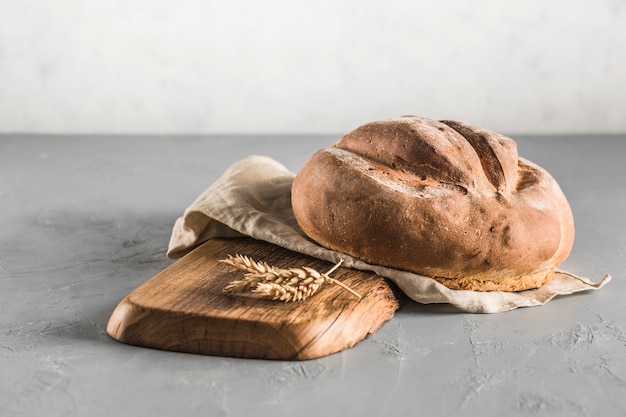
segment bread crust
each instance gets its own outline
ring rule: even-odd
[[[367,124],[347,134],[333,146],[316,152],[304,165],[294,179],[292,190],[292,205],[297,222],[304,233],[323,246],[355,257],[369,263],[413,272],[432,277],[450,288],[486,291],[518,291],[539,287],[553,276],[555,267],[567,257],[574,242],[574,224],[570,207],[558,184],[545,170],[518,156],[516,143],[510,138],[460,122],[438,121],[416,116],[406,116]]]

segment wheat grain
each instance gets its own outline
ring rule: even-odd
[[[359,294],[344,284],[328,276],[341,265],[342,260],[325,273],[320,273],[312,268],[304,266],[300,268],[279,268],[271,266],[264,262],[258,262],[245,255],[236,254],[235,256],[230,255],[225,259],[219,261],[245,272],[244,279],[232,281],[224,288],[222,292],[235,294],[250,291],[272,299],[287,302],[304,300],[312,295],[325,283],[331,283],[339,285],[359,299],[362,298]]]

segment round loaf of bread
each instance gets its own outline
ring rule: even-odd
[[[294,179],[292,190],[292,206],[296,220],[304,233],[324,247],[347,254],[371,264],[385,266],[429,276],[452,289],[487,291],[517,291],[538,288],[554,275],[555,268],[568,256],[574,242],[574,226],[572,212],[562,191],[552,176],[542,168],[518,156],[516,142],[502,135],[457,121],[437,121],[417,116],[406,116],[366,124],[347,134],[331,147],[317,151],[303,166]]]

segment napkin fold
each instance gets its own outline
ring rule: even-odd
[[[552,279],[538,289],[518,292],[485,292],[450,289],[431,278],[410,272],[368,264],[345,254],[327,249],[308,238],[299,228],[291,209],[291,187],[294,175],[278,162],[268,157],[260,156],[251,156],[234,164],[193,202],[175,222],[168,247],[167,256],[173,258],[181,257],[198,245],[212,238],[247,236],[283,247],[290,250],[335,263],[343,258],[343,266],[373,272],[391,280],[410,298],[419,303],[449,303],[462,311],[474,313],[496,313],[523,307],[542,305],[558,295],[565,295],[583,291],[600,289],[612,278],[607,274],[597,284],[565,271],[558,271]]]

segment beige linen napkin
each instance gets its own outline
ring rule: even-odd
[[[555,277],[538,289],[519,292],[482,292],[450,289],[430,278],[413,273],[368,264],[344,254],[326,249],[306,237],[297,225],[291,207],[291,186],[294,176],[284,166],[268,157],[251,156],[232,165],[220,178],[198,197],[176,222],[173,228],[167,255],[172,258],[180,257],[204,241],[217,237],[250,236],[291,250],[335,263],[343,259],[343,266],[363,270],[372,271],[395,282],[408,297],[420,303],[449,303],[463,311],[477,313],[495,313],[522,307],[541,305],[558,295],[564,295],[582,291],[598,289],[611,280],[608,274],[597,284],[563,271],[558,271]]]

